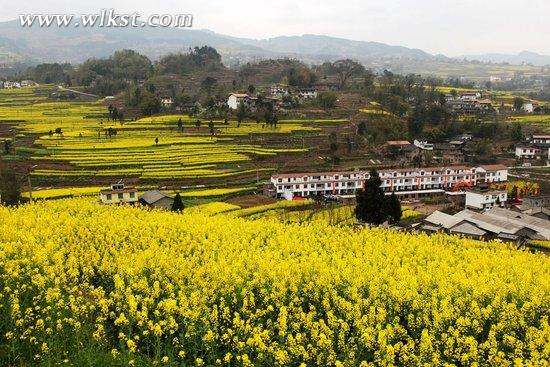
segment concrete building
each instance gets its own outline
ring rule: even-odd
[[[471,191],[467,191],[465,197],[465,204],[467,209],[486,210],[495,207],[504,207],[504,204],[507,202],[508,196],[506,191],[489,191],[485,192],[473,190]]]
[[[233,110],[237,110],[241,102],[247,104],[251,103],[250,102],[251,98],[248,94],[232,93],[228,98],[227,104],[229,108]]]
[[[508,168],[502,165],[486,165],[476,167],[458,166],[393,169],[386,169],[378,172],[382,183],[381,187],[388,196],[393,192],[402,199],[415,199],[437,195],[442,195],[447,191],[452,191],[460,184],[464,183],[474,187],[481,183],[506,182],[508,178]],[[369,172],[361,171],[342,172],[279,174],[271,177],[271,183],[275,189],[276,197],[290,199],[296,197],[304,197],[322,195],[336,195],[344,197],[353,197],[358,189],[362,188],[365,180],[369,178]]]
[[[109,189],[100,191],[100,199],[101,203],[106,204],[117,204],[136,203],[138,200],[137,189],[132,187],[125,187],[125,185],[121,183],[116,184],[112,184]]]
[[[318,92],[316,88],[303,88],[298,90],[298,95],[299,93],[300,98],[305,99],[313,99],[317,98]]]

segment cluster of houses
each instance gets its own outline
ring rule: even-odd
[[[38,86],[38,83],[35,82],[31,80],[22,80],[21,82],[15,81],[0,81],[0,88],[9,89],[21,88],[25,87]]]
[[[458,94],[445,94],[446,105],[450,110],[453,113],[464,115],[471,115],[482,114],[490,112],[498,113],[502,107],[494,104],[492,100],[488,98],[484,98],[483,94],[479,91],[473,92],[465,92]],[[541,107],[537,101],[525,100],[521,108],[521,111],[528,114],[543,112]]]
[[[459,164],[464,163],[467,159],[468,154],[471,149],[470,144],[474,137],[470,134],[463,134],[443,143],[431,143],[426,140],[414,140],[412,143],[406,140],[392,141],[387,141],[384,145],[381,154],[385,157],[392,159],[403,159],[406,161],[413,161],[426,155],[424,154],[430,154],[433,161],[443,164]]]
[[[520,243],[526,240],[550,240],[550,220],[536,216],[502,208],[497,206],[481,212],[469,209],[468,208],[453,215],[446,214],[442,212],[436,211],[426,218],[420,225],[420,230],[427,233],[442,232],[463,235],[472,238],[487,240],[498,239],[503,241]]]
[[[446,104],[453,113],[462,114],[477,114],[487,112],[494,111],[495,109],[490,99],[482,99],[482,93],[478,91],[474,92],[464,92],[459,95],[447,94],[445,96]]]
[[[243,103],[248,108],[253,110],[258,109],[267,104],[271,104],[275,107],[280,107],[284,105],[283,97],[293,96],[301,100],[311,100],[317,98],[318,92],[317,88],[293,88],[283,85],[277,84],[268,87],[266,91],[268,95],[264,96],[256,96],[246,93],[231,93],[228,98],[227,103],[228,107],[233,110],[237,110],[240,104]]]
[[[515,157],[519,160],[526,162],[537,160],[541,160],[550,161],[550,135],[542,134],[536,134],[530,136],[526,141],[519,144],[515,146]]]
[[[506,166],[500,165],[483,165],[474,167],[464,166],[448,166],[419,168],[385,169],[378,172],[382,183],[381,187],[387,195],[394,193],[402,200],[426,198],[436,196],[463,194],[464,187],[470,189],[492,183],[508,182],[508,170]],[[361,171],[279,174],[271,176],[269,192],[273,197],[291,200],[300,197],[336,196],[344,199],[355,197],[356,192],[363,187],[364,183],[370,176],[369,172]]]

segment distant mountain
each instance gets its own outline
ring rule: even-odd
[[[428,60],[433,60],[433,56],[421,50],[408,48],[400,46],[391,46],[386,44],[375,42],[355,41],[351,40],[320,35],[309,35],[299,36],[284,36],[261,40],[257,40],[238,38],[234,38],[244,44],[258,47],[276,53],[302,55],[307,55],[320,57],[335,58],[345,57],[370,60],[393,59]]]
[[[431,60],[433,56],[423,51],[399,46],[391,46],[381,43],[356,41],[325,36],[311,35],[284,37],[261,40],[231,37],[206,30],[163,28],[61,28],[24,28],[19,26],[19,21],[0,22],[0,57],[4,54],[31,62],[70,62],[77,63],[93,57],[104,57],[122,48],[131,48],[154,59],[171,52],[185,51],[190,47],[208,45],[216,48],[226,58],[248,59],[289,56],[314,61],[321,61],[347,57],[362,60]]]
[[[532,52],[527,51],[523,51],[516,55],[510,54],[501,54],[495,53],[476,55],[467,55],[456,58],[461,60],[465,59],[469,61],[494,62],[492,63],[507,63],[516,65],[527,64],[531,64],[535,66],[543,66],[550,65],[550,55],[543,55]]]

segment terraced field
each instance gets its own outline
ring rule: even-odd
[[[18,135],[14,137],[0,135],[0,139],[10,138],[14,141],[15,153],[11,158],[18,159],[22,157],[37,166],[31,174],[39,184],[46,186],[71,186],[76,179],[91,186],[97,186],[97,180],[133,179],[146,184],[163,181],[212,179],[221,182],[228,178],[247,177],[251,180],[257,176],[268,177],[277,165],[264,163],[267,158],[281,155],[298,156],[310,149],[292,139],[295,134],[322,134],[322,125],[334,125],[348,122],[345,120],[282,120],[275,128],[253,122],[213,121],[214,127],[213,131],[207,126],[209,121],[202,121],[201,127],[196,125],[196,119],[185,115],[173,115],[155,116],[129,121],[107,121],[107,108],[103,101],[91,102],[80,101],[54,102],[47,98],[54,89],[51,85],[35,88],[26,88],[0,91],[0,125],[16,130]],[[281,144],[281,137],[289,136],[288,143]],[[31,140],[31,145],[21,143],[23,139]]]

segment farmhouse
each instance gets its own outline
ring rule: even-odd
[[[305,99],[313,99],[317,98],[318,93],[316,88],[303,88],[298,90],[298,94],[300,98]]]
[[[172,107],[172,106],[174,102],[172,98],[168,97],[162,97],[161,99],[161,103],[163,107],[167,107],[168,108]]]
[[[273,96],[284,96],[289,94],[290,92],[290,90],[288,86],[280,84],[276,84],[269,87],[269,94]]]
[[[477,167],[457,166],[393,169],[389,169],[378,171],[382,182],[382,188],[387,195],[394,193],[402,199],[415,199],[437,195],[442,195],[447,191],[455,190],[458,185],[465,183],[469,186],[474,187],[482,183],[506,182],[508,178],[508,168],[502,165],[488,165]],[[369,173],[364,171],[350,171],[346,172],[304,173],[273,175],[271,181],[276,197],[290,199],[297,197],[302,197],[322,195],[336,195],[344,197],[353,197],[357,190],[361,189],[365,180],[370,177]]]
[[[492,208],[496,206],[503,207],[507,200],[508,196],[506,191],[483,191],[474,190],[470,191],[467,191],[465,197],[466,209],[484,210]]]
[[[174,201],[173,197],[161,191],[157,190],[153,190],[145,193],[139,198],[139,202],[143,205],[145,205],[151,208],[169,210],[172,208]]]
[[[102,204],[115,204],[136,203],[138,200],[137,189],[132,187],[125,187],[125,185],[121,183],[116,184],[112,184],[109,189],[100,191],[100,200]]]
[[[233,110],[237,110],[239,105],[242,103],[247,104],[245,105],[250,105],[251,101],[253,98],[248,95],[249,94],[237,93],[233,93],[229,95],[227,102],[228,107]]]

